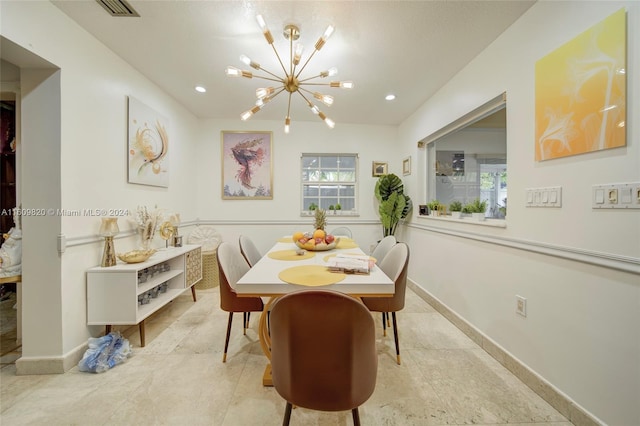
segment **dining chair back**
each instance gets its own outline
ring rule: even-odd
[[[219,271],[220,291],[220,306],[223,311],[229,312],[228,323],[223,358],[223,362],[226,362],[228,348],[233,316],[234,312],[243,312],[244,316],[243,327],[243,333],[245,334],[248,327],[250,312],[261,312],[264,306],[261,298],[257,297],[239,297],[234,289],[237,282],[249,269],[249,265],[243,257],[237,247],[227,242],[222,242],[217,249],[217,258]]]
[[[375,388],[377,372],[377,359],[374,322],[368,309],[356,298],[331,290],[304,290],[286,294],[273,304],[271,314],[271,359],[273,386],[287,402],[283,425],[289,424],[292,405],[320,411],[338,411],[351,410],[355,425],[359,423],[358,407],[368,400]]]
[[[365,305],[370,311],[382,313],[382,323],[385,336],[389,311],[392,314],[394,337],[396,349],[397,363],[401,363],[400,359],[399,342],[397,327],[396,312],[402,310],[405,304],[406,284],[409,259],[410,255],[407,243],[396,243],[378,265],[395,284],[395,289],[393,297],[363,297],[362,300]]]
[[[338,227],[329,232],[329,234],[339,237],[342,236],[349,238],[352,238],[352,231],[347,227]]]
[[[390,235],[383,238],[376,246],[371,253],[371,256],[375,258],[377,262],[381,262],[389,251],[397,242],[395,236]]]
[[[250,267],[254,266],[261,258],[262,256],[252,240],[248,237],[244,235],[240,235],[239,240],[239,245],[242,255],[246,260]]]

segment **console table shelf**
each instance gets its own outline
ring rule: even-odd
[[[140,329],[141,346],[145,346],[144,323],[145,319],[182,294],[186,289],[191,289],[193,300],[197,300],[194,285],[202,279],[202,264],[201,247],[197,245],[187,245],[183,247],[174,247],[158,251],[145,262],[132,264],[120,263],[111,267],[95,267],[87,270],[87,307],[88,325],[105,325],[107,334],[113,325],[129,325],[138,324]]]

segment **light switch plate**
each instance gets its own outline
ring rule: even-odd
[[[558,185],[553,187],[527,188],[526,191],[526,201],[525,203],[526,207],[547,207],[558,208],[562,206],[562,188]]]
[[[631,183],[620,183],[593,185],[592,190],[592,209],[640,209],[640,182],[633,182]]]

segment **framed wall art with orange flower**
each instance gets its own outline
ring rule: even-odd
[[[128,96],[128,183],[165,187],[169,187],[169,144],[168,119],[133,97]]]

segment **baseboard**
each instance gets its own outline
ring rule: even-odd
[[[582,426],[602,426],[606,424],[598,419],[531,369],[457,314],[427,291],[408,278],[407,286],[426,302],[464,333],[538,395],[574,424]]]
[[[16,369],[16,375],[32,375],[55,374],[62,374],[75,367],[82,358],[89,344],[84,343],[62,356],[54,357],[34,357],[22,356],[15,361]]]

